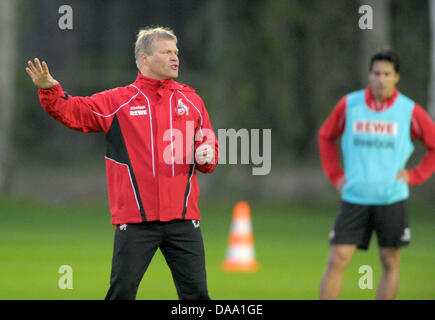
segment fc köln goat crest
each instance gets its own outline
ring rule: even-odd
[[[178,98],[178,103],[176,107],[176,111],[178,115],[184,115],[184,114],[188,115],[189,113],[189,109],[183,102],[181,98],[179,100]]]

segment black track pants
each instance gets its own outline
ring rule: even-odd
[[[188,220],[174,220],[169,222],[150,222],[130,224],[117,226],[115,233],[110,287],[105,299],[112,300],[131,300],[135,299],[140,282],[156,251],[159,247],[171,271],[179,299],[186,300],[202,300],[209,299],[206,280],[205,259],[203,241],[198,221]]]

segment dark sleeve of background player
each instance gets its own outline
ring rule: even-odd
[[[332,112],[320,128],[318,136],[319,152],[322,166],[325,173],[330,182],[335,186],[345,174],[340,164],[337,141],[343,133],[345,125],[346,97],[345,95],[336,105]]]
[[[427,150],[426,153],[418,165],[408,172],[410,178],[409,185],[419,185],[426,181],[435,171],[435,123],[423,108],[417,104],[416,104],[414,108],[412,116],[411,135],[412,139],[418,139],[424,144]]]

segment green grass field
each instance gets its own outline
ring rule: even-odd
[[[109,285],[113,240],[113,233],[106,201],[68,205],[56,205],[15,198],[0,199],[0,299],[103,299]],[[201,201],[200,206],[202,214],[201,226],[205,243],[209,291],[212,299],[263,299],[268,300],[317,299],[319,282],[323,272],[328,252],[327,237],[337,211],[337,204],[316,204],[308,205],[255,203],[251,205],[256,257],[261,266],[260,271],[253,274],[225,273],[219,268],[225,258],[233,204],[223,205],[213,205]],[[403,250],[398,299],[435,299],[435,205],[410,201],[411,246]],[[341,299],[373,299],[380,272],[376,239],[374,235],[369,252],[357,251],[345,274]],[[175,288],[168,268],[161,253],[157,252],[139,288],[137,299],[177,299]],[[359,274],[358,270],[361,265],[369,265],[373,268],[374,290],[363,290],[358,287]],[[73,270],[73,290],[60,290],[57,283],[62,275],[57,271],[61,265],[70,265]]]

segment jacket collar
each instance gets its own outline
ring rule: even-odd
[[[175,90],[195,92],[194,89],[184,84],[179,83],[171,79],[160,80],[151,78],[145,76],[139,71],[137,77],[134,84],[142,90],[154,90],[162,96],[164,90]]]
[[[381,111],[389,109],[394,103],[396,100],[398,96],[399,92],[397,88],[395,88],[393,94],[389,97],[379,104],[376,100],[373,95],[371,86],[369,86],[369,87],[365,89],[365,99],[367,106],[371,109],[375,111]]]
[[[173,87],[174,81],[171,79],[160,80],[151,78],[144,76],[139,70],[137,77],[135,81],[135,85],[139,87],[140,89],[151,90],[158,90],[161,88],[166,88],[170,89]]]

